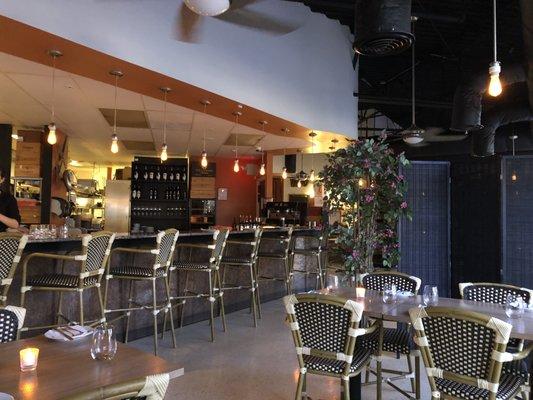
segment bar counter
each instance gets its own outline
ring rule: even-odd
[[[30,326],[48,325],[54,322],[59,296],[55,293],[35,291],[26,296],[27,317],[25,325]],[[81,250],[81,240],[77,238],[56,239],[29,239],[21,260],[22,264],[25,255],[36,252],[63,254],[75,253]],[[28,276],[44,273],[62,272],[72,274],[79,274],[79,264],[67,262],[63,265],[44,259],[36,259],[28,264]],[[151,312],[137,311],[131,313],[129,338],[132,340],[153,334]],[[156,235],[157,234],[117,234],[113,247],[154,248]],[[209,307],[205,301],[189,299],[185,305],[183,320],[184,325],[209,319]],[[109,286],[106,309],[122,308],[127,305],[127,287],[122,280],[112,279]],[[250,304],[249,290],[231,290],[224,293],[224,297],[226,313],[248,308]],[[151,266],[152,259],[150,255],[115,253],[110,261],[114,265]],[[281,282],[260,282],[261,303],[285,296],[285,285]],[[99,317],[98,299],[96,290],[86,290],[84,298],[86,320],[93,320]],[[191,231],[179,233],[178,243],[208,243],[211,239],[213,231]],[[65,294],[63,300],[62,313],[75,321],[78,315],[78,296],[74,294]],[[20,291],[22,270],[20,263],[8,295],[8,304],[20,305]],[[191,261],[200,261],[206,258],[205,250],[186,248],[176,249],[175,256]],[[135,282],[134,297],[138,302],[147,303],[151,300],[148,289],[149,282]],[[262,272],[268,274],[281,274],[283,270],[282,264],[275,260],[260,259]],[[205,292],[207,288],[207,280],[201,279],[203,274],[192,274],[189,279],[189,289],[198,292]],[[227,275],[227,282],[240,282],[244,285],[249,283],[248,270],[233,271]],[[170,275],[171,296],[177,295],[177,288],[183,289],[184,277],[173,271]],[[254,231],[231,231],[229,239],[239,240],[252,239]],[[226,250],[230,256],[249,249],[233,243]],[[306,290],[304,280],[297,275],[294,284],[294,291]],[[123,319],[114,322],[119,338],[123,329]],[[268,251],[270,246],[275,246],[275,242],[265,241],[261,248]],[[180,307],[174,309],[174,317],[179,327]],[[33,336],[42,332],[36,330],[23,333],[25,337]],[[165,299],[162,285],[158,289],[158,299]],[[298,256],[294,261],[297,268],[305,261]],[[279,230],[270,230],[263,235],[267,236],[279,234]],[[102,280],[102,294],[105,287],[105,276]],[[112,319],[119,314],[109,314],[107,318]],[[313,282],[308,289],[315,288]],[[219,320],[216,329],[220,329]],[[208,328],[205,333],[208,340]],[[306,228],[298,231],[305,232]]]

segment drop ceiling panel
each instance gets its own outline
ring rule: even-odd
[[[157,99],[147,96],[142,95],[142,99],[144,104],[144,108],[149,111],[163,111],[164,102],[163,101],[163,95],[161,95],[161,99]],[[177,105],[171,103],[167,103],[167,112],[174,113],[189,114],[193,115],[194,111]]]
[[[114,108],[114,78],[110,76],[109,84],[106,84],[92,80],[87,78],[74,75],[73,78],[85,96],[89,103],[98,108]],[[117,95],[117,108],[123,109],[140,110],[144,109],[144,104],[140,94],[126,90],[120,88],[120,79]]]
[[[46,76],[51,80],[51,68],[48,66],[26,60],[20,61],[23,60],[19,58],[6,53],[0,53],[0,71],[5,72],[12,72],[22,74],[28,74]],[[56,70],[56,77],[61,76],[68,76],[68,73],[61,70],[60,67],[60,62]]]

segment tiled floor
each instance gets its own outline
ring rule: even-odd
[[[177,349],[172,348],[169,333],[159,347],[160,356],[184,366],[186,375],[171,381],[166,399],[194,400],[259,399],[293,399],[295,391],[295,379],[297,375],[297,362],[291,335],[289,330],[283,322],[285,314],[281,300],[263,304],[263,318],[257,328],[252,327],[250,314],[245,310],[227,315],[228,332],[224,333],[219,328],[214,344],[209,341],[209,327],[207,321],[185,327],[177,333]],[[339,393],[340,381],[331,378],[312,376],[308,378],[307,392],[312,400],[331,400],[340,398]],[[132,345],[149,352],[153,350],[151,336],[132,342]],[[363,399],[376,399],[375,385],[363,387]],[[385,385],[383,399],[406,399]],[[429,398],[429,387],[422,367],[422,399]],[[387,359],[387,365],[406,369],[405,359],[395,360]],[[403,380],[399,385],[407,389],[410,383]],[[216,328],[220,327],[219,320]]]

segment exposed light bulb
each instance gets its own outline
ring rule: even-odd
[[[517,175],[514,171],[511,176],[511,180],[513,181],[517,181]]]
[[[48,130],[49,130],[48,134],[47,141],[50,145],[53,145],[57,143],[56,126],[54,123],[50,123],[48,126]]]
[[[166,161],[168,159],[167,146],[165,142],[162,146],[162,148],[160,158],[162,162]]]
[[[117,152],[119,151],[118,144],[118,138],[116,134],[113,134],[112,137],[111,147],[110,149],[113,154],[119,153]]]
[[[288,175],[287,173],[287,169],[285,166],[282,171],[282,179],[287,179]]]
[[[298,188],[301,188],[302,186],[302,184],[300,180],[298,180],[297,185]]]
[[[265,165],[266,164],[262,163],[259,171],[260,175],[262,175],[262,176],[266,174]]]
[[[488,91],[489,95],[495,97],[499,96],[502,92],[502,87],[499,75],[501,71],[501,67],[499,62],[496,61],[490,64],[489,69],[490,81]]]
[[[239,164],[239,160],[237,159],[236,158],[234,162],[233,171],[236,173],[238,173],[240,169]]]
[[[205,150],[202,152],[202,156],[201,161],[200,163],[202,168],[206,169],[208,165],[207,154]]]
[[[315,175],[315,171],[312,169],[310,172],[310,176],[309,178],[310,182],[314,182],[316,178]]]

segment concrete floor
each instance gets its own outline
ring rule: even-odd
[[[246,310],[227,314],[228,332],[221,332],[221,321],[217,320],[217,335],[214,343],[209,342],[209,326],[207,321],[187,326],[177,332],[177,348],[173,350],[169,334],[160,342],[159,356],[184,366],[185,375],[171,381],[167,394],[166,399],[194,400],[259,399],[294,399],[298,366],[293,342],[288,328],[284,323],[285,311],[280,299],[263,305],[263,317],[257,328],[253,328],[251,316]],[[308,376],[307,392],[312,400],[327,400],[340,399],[340,381],[329,377]],[[153,342],[151,336],[130,343],[135,347],[149,352],[153,351]],[[406,398],[384,384],[383,399],[393,400]],[[386,367],[406,369],[405,357],[399,360],[386,358]],[[428,382],[422,365],[422,399],[430,399]],[[375,385],[363,387],[363,399],[376,399]],[[410,386],[408,381],[402,381],[398,384],[407,390]]]

